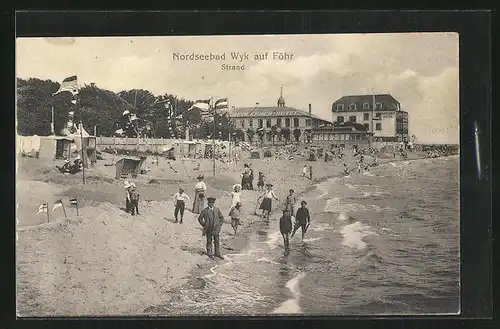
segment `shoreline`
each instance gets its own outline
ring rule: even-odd
[[[174,287],[170,290],[165,302],[158,305],[153,305],[146,308],[143,312],[149,316],[170,316],[168,312],[170,300],[175,300],[177,295],[182,293],[181,291],[185,289],[203,289],[206,284],[205,276],[210,274],[212,267],[223,264],[225,260],[219,260],[213,261],[207,259],[197,266],[191,269],[188,276],[189,278],[185,284]],[[221,239],[221,250],[229,250],[228,254],[234,254],[243,253],[249,248],[250,238],[250,234],[256,230],[265,221],[261,219],[253,221],[247,226],[239,227],[237,236],[230,236],[224,240]],[[337,173],[309,180],[307,185],[300,190],[295,190],[295,194],[299,198],[315,189],[317,185],[328,180],[343,176],[342,170]],[[421,157],[410,159],[383,159],[379,160],[379,166],[385,166],[391,163],[407,161],[418,161],[428,159],[434,159],[458,156],[458,153],[453,155],[441,156],[433,158]],[[282,315],[278,310],[287,303],[297,300],[290,289],[290,298],[278,304],[277,308],[271,310],[270,314]],[[299,284],[301,279],[303,278],[303,274],[297,274],[301,278],[294,277],[290,280]],[[196,287],[192,284],[201,280],[205,282]],[[272,213],[276,212],[277,207],[273,207],[274,209]],[[223,252],[223,255],[227,253]]]

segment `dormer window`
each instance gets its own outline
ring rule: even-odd
[[[352,103],[350,105],[349,103],[348,109],[351,110],[356,110],[356,104]]]
[[[363,109],[369,109],[370,107],[369,108],[369,103],[365,102],[364,104],[363,102]]]
[[[382,109],[382,103],[378,102],[376,104],[376,109]]]
[[[339,111],[343,111],[344,109],[344,104],[338,104],[337,107],[338,112]]]

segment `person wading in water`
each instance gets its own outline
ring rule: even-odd
[[[241,206],[242,206],[241,202],[237,202],[231,209],[229,213],[229,217],[231,218],[231,225],[234,231],[234,235],[238,234],[237,233],[237,229],[240,224]]]
[[[286,208],[284,211],[283,209],[283,214],[280,219],[280,232],[283,238],[285,250],[285,253],[288,253],[290,249],[289,246],[289,236],[292,230],[292,222],[291,217],[288,210]]]
[[[292,239],[297,230],[300,228],[302,229],[302,239],[304,239],[305,234],[310,223],[310,215],[309,211],[306,207],[307,203],[306,201],[302,201],[301,206],[297,211],[295,218],[295,226],[291,235]]]

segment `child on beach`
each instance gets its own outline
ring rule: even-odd
[[[240,184],[237,184],[233,185],[233,190],[231,193],[232,198],[231,207],[233,207],[239,202],[241,202],[241,190],[242,186]]]
[[[138,191],[137,190],[135,183],[130,183],[129,198],[130,196],[130,205],[131,215],[134,216],[137,212],[137,215],[139,215],[138,204],[140,197],[140,195]]]
[[[293,217],[295,213],[294,208],[294,207],[297,202],[297,198],[294,194],[294,190],[292,189],[289,190],[289,194],[286,198],[285,203],[285,209],[289,211],[290,216]]]
[[[288,211],[289,210],[283,210],[283,214],[280,219],[280,232],[283,238],[285,250],[286,253],[290,252],[289,251],[289,236],[292,230],[292,224],[291,217]]]
[[[175,208],[174,212],[175,222],[176,224],[178,221],[178,216],[180,212],[180,222],[182,225],[183,221],[183,216],[185,208],[186,203],[190,200],[189,196],[185,193],[184,189],[181,187],[178,192],[174,195]]]
[[[296,215],[294,228],[292,233],[291,235],[292,239],[296,231],[300,228],[302,229],[302,239],[304,239],[304,236],[310,223],[310,215],[309,211],[306,207],[307,203],[306,201],[302,201],[301,206],[297,211]]]
[[[241,202],[237,202],[231,209],[229,213],[229,217],[231,218],[231,225],[234,231],[234,235],[236,235],[238,226],[238,225],[242,224],[240,222],[241,206],[242,206]]]
[[[258,185],[258,190],[261,191],[264,189],[264,176],[262,172],[259,172],[258,175],[258,182],[257,187]]]

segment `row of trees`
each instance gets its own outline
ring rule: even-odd
[[[93,132],[95,128],[99,136],[113,136],[117,130],[125,127],[128,118],[123,116],[125,110],[136,115],[138,119],[130,131],[124,131],[128,136],[138,131],[141,136],[145,136],[157,138],[185,138],[185,129],[189,126],[191,136],[198,138],[209,138],[214,132],[213,122],[203,121],[198,110],[188,110],[194,102],[168,93],[158,96],[145,89],[133,89],[116,93],[99,87],[94,84],[85,85],[80,88],[76,104],[72,104],[73,96],[68,91],[52,96],[60,87],[59,83],[50,80],[30,79],[17,79],[17,108],[18,134],[23,135],[38,135],[42,136],[51,134],[51,122],[52,108],[54,108],[54,126],[56,135],[60,134],[68,121],[68,113],[74,110],[74,122],[82,122],[86,131]],[[216,118],[216,133],[217,138],[227,139],[232,128],[230,119],[225,116],[217,114]],[[169,108],[165,106],[167,100],[172,104],[172,114]]]

